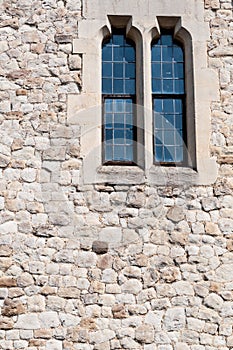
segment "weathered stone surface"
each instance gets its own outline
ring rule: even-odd
[[[183,308],[177,307],[176,308],[168,309],[165,314],[164,322],[165,326],[168,331],[175,331],[184,328],[185,324],[185,312]]]
[[[136,339],[138,342],[148,344],[153,343],[154,339],[154,330],[152,326],[147,324],[148,325],[144,324],[146,325],[142,325],[136,328],[136,333],[135,335]]]
[[[168,211],[167,214],[167,218],[172,221],[174,222],[178,222],[184,219],[184,212],[182,207],[174,206],[175,207],[171,207]]]
[[[5,316],[9,317],[17,315],[22,314],[25,312],[25,308],[21,302],[19,301],[13,301],[10,299],[6,299],[4,302],[4,304],[2,310],[2,315]]]
[[[30,329],[28,330],[38,329],[42,328],[39,321],[38,316],[39,315],[31,313],[29,314],[19,315],[18,318],[17,323],[16,321],[15,328],[18,329]]]
[[[92,245],[92,250],[97,254],[104,254],[108,252],[108,244],[106,242],[102,241],[94,241]]]
[[[13,318],[5,317],[0,317],[0,329],[3,330],[9,330],[13,328],[14,327],[14,323],[12,319]]]
[[[0,277],[0,287],[15,287],[17,285],[16,280],[15,278],[6,276],[4,277]]]
[[[117,319],[122,319],[128,317],[128,314],[126,310],[124,305],[120,304],[113,306],[112,309],[113,317]]]

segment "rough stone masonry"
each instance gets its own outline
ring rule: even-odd
[[[177,350],[233,350],[233,154],[233,38],[232,0],[201,0],[205,9],[205,20],[210,26],[211,37],[207,43],[208,65],[219,73],[220,100],[212,102],[212,134],[210,148],[218,163],[218,177],[214,185],[184,187],[180,186],[122,185],[106,184],[80,185],[80,169],[82,162],[80,155],[80,128],[67,122],[67,94],[82,92],[82,55],[72,54],[72,40],[78,37],[78,23],[83,17],[83,3],[79,0],[0,0],[0,7],[0,307],[0,349],[57,350],[107,350],[112,349]]]

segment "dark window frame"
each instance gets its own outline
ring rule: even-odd
[[[136,45],[133,40],[126,37],[126,28],[118,28],[112,27],[112,35],[117,34],[115,35],[120,35],[124,36],[124,40],[128,43],[134,48],[135,54],[134,68],[135,72],[134,71],[135,90],[134,94],[126,93],[111,93],[107,93],[103,92],[103,71],[102,74],[102,165],[119,165],[123,166],[136,165],[136,156],[137,158],[136,149],[137,134],[136,119],[136,111],[135,107],[136,101],[136,85],[137,81],[136,74]],[[132,101],[132,110],[133,108],[132,115],[133,120],[132,129],[133,133],[132,142],[132,160],[106,160],[105,143],[105,129],[106,131],[105,122],[105,113],[104,108],[106,99],[118,100],[131,99]],[[102,46],[102,51],[104,46],[110,41],[111,37],[103,39]],[[114,71],[111,76],[114,81]],[[102,56],[102,68],[103,66],[103,62],[105,62]],[[114,64],[114,60],[113,57],[111,63]],[[113,129],[114,131],[114,126]]]
[[[152,67],[152,48],[160,39],[164,35],[168,35],[172,37],[172,45],[176,45],[182,49],[183,57],[183,69],[184,92],[180,93],[168,92],[162,93],[164,92],[154,93],[152,89],[152,106],[153,116],[152,120],[153,142],[153,165],[160,165],[168,167],[171,166],[176,166],[180,167],[187,166],[188,159],[187,150],[187,131],[186,108],[186,86],[185,81],[186,83],[185,72],[185,49],[183,44],[179,41],[174,38],[174,34],[173,30],[167,29],[163,29],[160,36],[151,42],[151,87],[153,82]],[[154,102],[157,99],[165,100],[168,99],[180,99],[182,102],[182,125],[183,153],[183,157],[182,161],[176,162],[178,161],[156,161],[155,131]],[[163,76],[161,71],[161,81]],[[161,59],[161,65],[163,62],[162,57]],[[174,148],[176,145],[174,142]]]

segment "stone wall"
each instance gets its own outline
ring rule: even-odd
[[[150,350],[229,350],[233,348],[233,178],[232,162],[233,146],[232,132],[233,118],[232,79],[233,73],[232,54],[233,34],[232,1],[205,0],[205,21],[210,24],[211,37],[207,44],[209,66],[219,73],[221,100],[212,102],[212,129],[211,152],[218,160],[218,178],[213,186],[180,186],[120,185],[108,184],[82,185],[79,178],[82,161],[80,154],[80,128],[67,122],[67,97],[69,93],[82,93],[82,56],[72,53],[72,42],[78,35],[78,23],[82,16],[82,5],[80,1],[30,0],[2,0],[0,4],[0,187],[0,349],[77,350],[139,349]]]

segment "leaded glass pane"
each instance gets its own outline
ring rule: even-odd
[[[120,94],[131,95],[135,94],[136,58],[135,48],[131,41],[127,40],[123,32],[118,31],[123,34],[117,34],[113,32],[112,36],[107,43],[103,44],[102,51],[102,92],[105,94]],[[112,82],[106,81],[105,82],[104,78],[110,78]]]
[[[183,161],[183,136],[182,99],[177,97],[178,98],[165,98],[159,97],[154,99],[153,103],[154,115],[154,146],[155,162],[179,162]]]
[[[126,161],[130,162],[133,161],[133,139],[134,135],[133,118],[133,100],[131,99],[106,98],[104,102],[104,123],[103,127],[104,137],[104,161]]]

